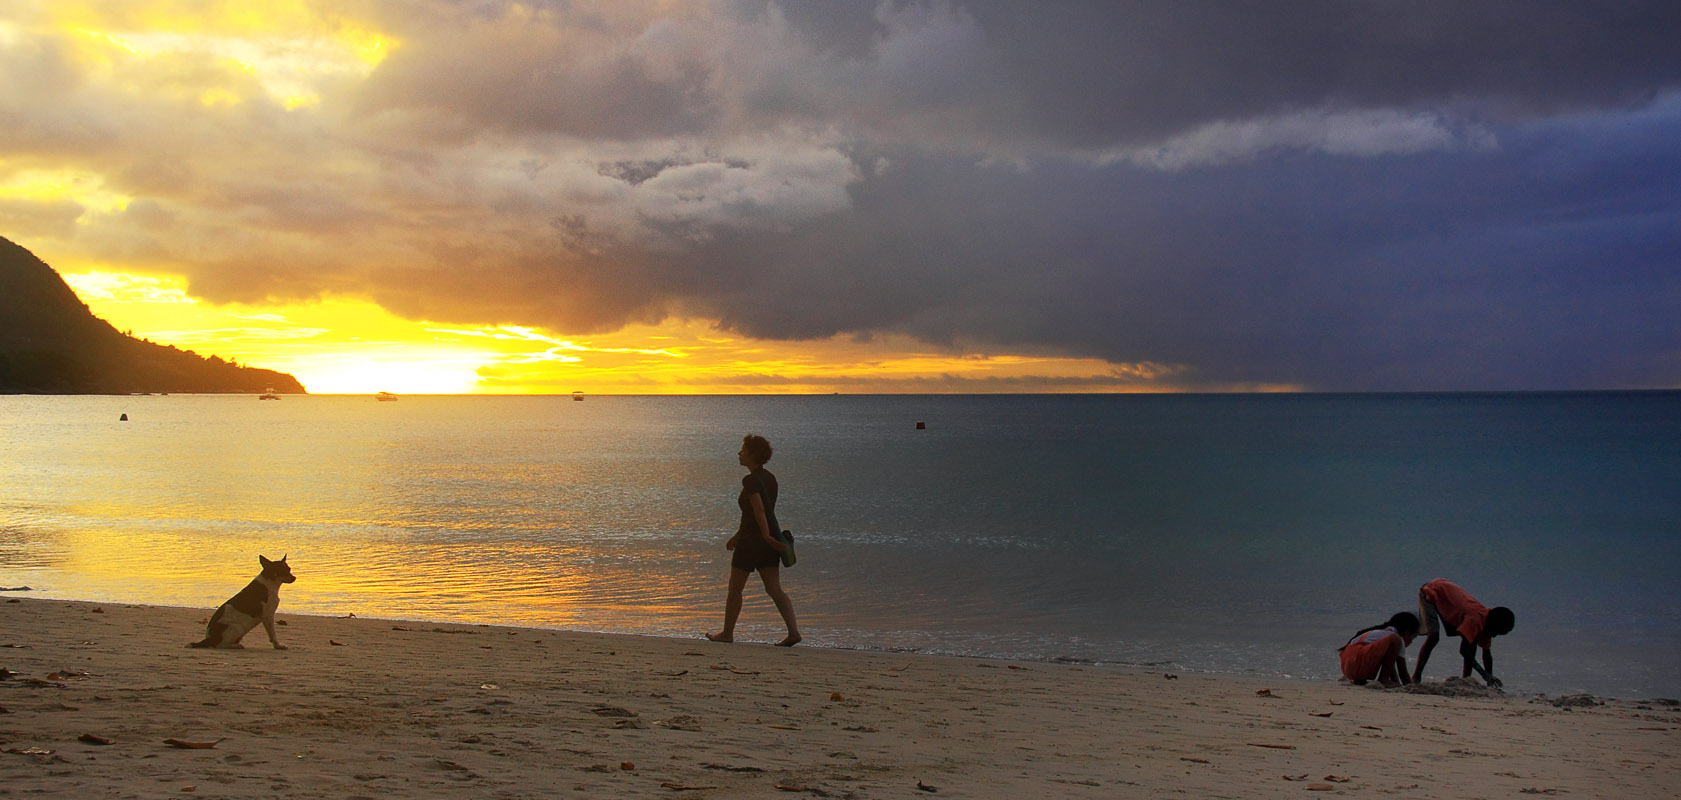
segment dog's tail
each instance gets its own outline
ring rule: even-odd
[[[219,647],[226,628],[225,624],[220,623],[220,618],[223,613],[224,608],[218,608],[211,617],[206,629],[206,635],[201,641],[188,645],[193,648],[212,648]]]

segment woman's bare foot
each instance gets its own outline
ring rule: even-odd
[[[796,633],[791,633],[783,640],[778,642],[776,646],[783,647],[791,647],[802,641],[802,637]]]
[[[710,632],[705,634],[705,638],[711,641],[723,643],[733,643],[733,636],[726,635],[722,633],[715,634]]]

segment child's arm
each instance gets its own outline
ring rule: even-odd
[[[1503,684],[1492,674],[1492,655],[1489,648],[1483,648],[1484,658],[1486,666],[1478,665],[1475,658],[1476,645],[1473,640],[1464,640],[1460,648],[1464,663],[1464,668],[1462,676],[1468,678],[1474,669],[1482,677],[1489,686],[1497,688]]]
[[[1483,654],[1484,675],[1490,686],[1497,688],[1502,687],[1502,682],[1493,675],[1493,665],[1492,652],[1490,647],[1483,647]]]
[[[1423,670],[1433,650],[1439,642],[1439,633],[1430,633],[1420,651],[1412,678],[1412,683],[1421,683]]]

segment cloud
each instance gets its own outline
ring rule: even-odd
[[[1681,385],[1681,346],[1665,312],[1679,306],[1678,160],[1673,143],[1681,133],[1681,5],[1326,1],[1242,6],[1210,0],[1036,4],[991,0],[848,3],[472,2],[360,0],[335,4],[280,4],[262,31],[213,2],[182,4],[14,3],[0,27],[0,174],[49,169],[99,176],[106,203],[51,192],[0,196],[0,221],[21,237],[45,237],[90,260],[187,275],[193,295],[218,303],[365,296],[402,315],[444,323],[541,327],[564,337],[679,316],[719,320],[730,331],[777,340],[902,333],[953,350],[1042,352],[1184,366],[1174,381],[1325,388],[1554,388]]]
[[[964,4],[994,44],[1023,139],[1088,151],[1147,145],[1214,122],[1266,118],[1308,109],[1417,111],[1435,108],[1507,123],[1581,109],[1621,108],[1650,100],[1659,88],[1674,85],[1681,65],[1668,43],[1681,25],[1681,8],[1659,2],[1624,4],[1614,13],[1590,2],[1466,3],[1438,0],[1405,4],[1355,0],[1242,5],[1210,0],[1171,3],[1129,2],[1067,4],[1048,11],[1040,6],[999,0]]]
[[[1222,121],[1206,124],[1153,145],[1119,151],[1103,160],[1124,160],[1165,170],[1246,161],[1277,151],[1301,151],[1351,156],[1407,155],[1431,151],[1496,149],[1498,142],[1492,131],[1483,125],[1455,124],[1437,113],[1380,110],[1344,112],[1313,111],[1237,122]]]
[[[86,211],[80,204],[62,200],[52,200],[46,202],[0,198],[0,228],[19,238],[42,237],[73,237],[75,221]]]

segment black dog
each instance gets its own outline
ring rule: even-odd
[[[259,555],[262,571],[251,583],[219,607],[209,621],[206,638],[190,646],[197,648],[243,648],[239,640],[261,621],[274,648],[280,650],[287,649],[278,642],[275,632],[274,616],[279,602],[278,592],[281,584],[294,582],[295,578],[286,562],[286,557],[274,562]]]

